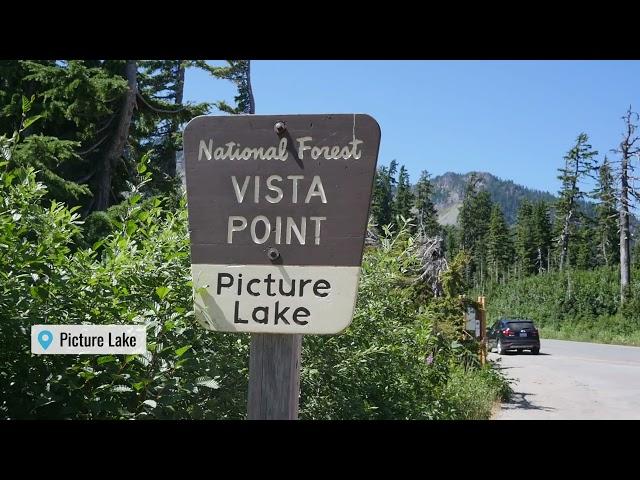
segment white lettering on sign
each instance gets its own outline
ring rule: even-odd
[[[301,245],[320,245],[321,239],[321,224],[328,217],[320,216],[310,216],[308,220],[313,223],[313,241],[307,244],[307,217],[303,216],[298,219],[278,216],[272,219],[260,214],[250,220],[243,216],[232,215],[228,217],[227,244],[233,244],[234,232],[243,232],[248,229],[246,233],[253,243],[260,245],[268,241],[273,236],[275,244],[282,244],[284,224],[284,243],[289,245],[296,241]],[[300,185],[305,179],[305,175],[293,175],[287,176],[288,184],[280,175],[272,175],[266,178],[266,189],[268,193],[260,195],[261,190],[260,186],[263,180],[261,176],[246,176],[240,180],[235,176],[231,176],[231,183],[236,200],[239,204],[243,204],[249,190],[253,189],[253,202],[259,204],[262,199],[271,204],[289,201],[293,204],[298,203]],[[306,189],[306,194],[302,193],[305,205],[316,202],[327,205],[327,197],[320,176],[315,175]]]
[[[229,142],[221,146],[215,146],[213,137],[206,141],[201,138],[199,145],[198,162],[204,159],[209,160],[274,160],[285,161],[289,159],[288,141],[285,137],[279,140],[278,146],[262,147],[242,147],[239,143]],[[313,137],[308,136],[296,138],[298,160],[310,159],[339,160],[360,159],[362,153],[359,147],[364,141],[354,138],[345,145],[322,146],[312,145]]]
[[[290,245],[294,239],[301,245],[305,245],[307,237],[307,217],[303,216],[298,220],[288,216],[287,217],[277,216],[272,220],[263,215],[258,215],[252,219],[250,224],[244,216],[229,216],[228,223],[227,244],[233,244],[234,236],[234,232],[243,232],[249,228],[245,235],[248,235],[252,242],[259,245],[263,244],[269,240],[273,233],[274,243],[278,245],[282,243],[282,236],[283,220],[285,227],[285,244]],[[313,224],[313,245],[320,245],[321,237],[321,222],[328,219],[324,217],[310,216],[309,219]]]
[[[327,202],[325,194],[320,177],[316,175],[313,178],[313,180],[305,199],[305,203],[309,203],[311,198],[315,196],[320,196],[322,203],[326,204]]]
[[[249,183],[250,178],[249,176],[245,177],[245,180],[241,189],[238,185],[238,184],[237,180],[235,176],[232,176],[232,182],[238,203],[242,203]]]
[[[304,175],[290,175],[286,178],[293,181],[292,203],[297,203],[298,181],[304,179]]]
[[[278,175],[271,175],[267,180],[267,188],[271,191],[276,193],[276,197],[267,196],[265,197],[268,202],[273,203],[278,203],[282,200],[283,196],[283,192],[281,188],[273,185],[273,181],[277,181],[282,182],[282,178]]]
[[[231,177],[231,184],[237,203],[242,205],[245,201],[259,204],[264,201],[270,204],[278,204],[283,202],[311,204],[315,202],[322,204],[328,204],[327,195],[320,176],[316,175],[309,179],[302,175],[289,175],[284,178],[276,174],[265,177],[259,176]],[[277,216],[273,219],[261,214],[252,218],[235,215],[228,216],[227,243],[231,244],[240,235],[258,245],[264,244],[273,236],[275,244],[296,242],[301,245],[321,245],[321,224],[328,218],[323,216],[303,217],[298,218]],[[220,145],[216,145],[213,138],[199,140],[198,161],[204,160],[274,160],[285,161],[289,158],[287,137],[282,137],[277,145],[256,147],[252,146],[245,146],[233,141]],[[313,137],[307,136],[295,138],[298,160],[359,160],[362,155],[361,147],[364,142],[355,137],[355,116],[353,138],[345,145],[313,145]],[[308,230],[307,220],[314,225]],[[314,236],[307,241],[307,233]]]
[[[252,184],[254,203],[260,203],[260,196],[262,177],[258,176],[245,176],[243,180],[239,180],[235,175],[230,177],[237,203],[243,203],[250,184]],[[272,175],[266,178],[266,187],[269,192],[262,197],[269,203],[280,203],[284,198],[284,190],[278,185],[285,181],[278,175]],[[314,197],[319,197],[321,203],[326,204],[327,199],[320,175],[315,175],[312,179],[310,184],[304,197],[304,203],[309,204]],[[299,181],[305,179],[305,175],[289,175],[286,180],[291,180],[290,188],[286,187],[292,204],[298,204]]]
[[[247,225],[247,221],[245,217],[239,216],[229,216],[228,221],[228,230],[227,243],[232,244],[233,232],[240,231],[244,230]],[[236,222],[240,222],[239,226]]]
[[[304,160],[304,152],[309,151],[311,159],[316,160],[322,156],[322,158],[327,160],[336,159],[359,159],[361,156],[361,151],[357,149],[359,144],[364,143],[360,140],[354,139],[345,146],[341,148],[340,146],[324,146],[320,147],[307,145],[307,142],[311,142],[313,138],[309,136],[305,137],[297,138],[298,148],[298,157],[300,160]]]
[[[286,161],[288,157],[287,142],[286,138],[281,139],[277,147],[273,146],[269,147],[247,147],[241,148],[241,145],[235,142],[229,142],[222,146],[214,147],[213,140],[211,137],[207,143],[202,138],[199,143],[199,148],[198,161],[202,160],[203,156],[208,160],[247,160],[251,159],[268,160],[275,160]]]

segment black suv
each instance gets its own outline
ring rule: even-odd
[[[488,329],[487,335],[488,347],[490,352],[494,347],[498,354],[502,355],[508,350],[516,350],[521,353],[524,350],[530,350],[532,354],[538,354],[540,350],[540,339],[538,330],[536,329],[532,320],[524,319],[501,319]]]

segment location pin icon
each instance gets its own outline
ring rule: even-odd
[[[46,350],[52,342],[53,340],[53,336],[51,332],[47,330],[42,330],[38,335],[38,341],[44,350]]]

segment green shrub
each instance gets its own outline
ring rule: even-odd
[[[484,368],[471,373],[458,366],[452,370],[450,379],[446,387],[445,392],[456,414],[456,418],[463,419],[486,419],[490,417],[497,399],[507,400],[512,391],[509,385],[499,373],[490,366]]]
[[[112,219],[107,212],[97,211],[88,215],[84,221],[82,236],[82,240],[78,241],[86,248],[91,248],[95,243],[113,233],[115,228]]]

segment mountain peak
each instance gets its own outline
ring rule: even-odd
[[[480,181],[478,187],[489,192],[493,201],[499,204],[505,216],[506,221],[510,224],[515,223],[518,208],[524,199],[533,202],[543,200],[551,203],[557,198],[550,193],[532,189],[516,184],[510,180],[504,180],[489,172],[474,171],[465,173],[447,172],[432,179],[434,186],[434,195],[433,200],[438,211],[440,223],[446,225],[456,225],[459,211],[462,205],[466,184],[474,172]]]

